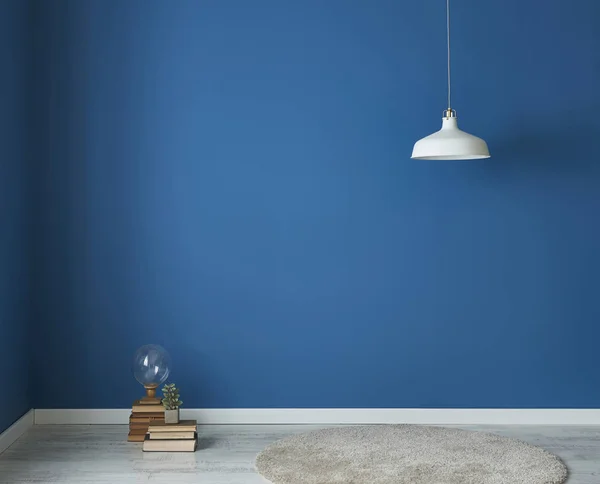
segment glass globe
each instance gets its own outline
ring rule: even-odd
[[[146,345],[141,347],[136,351],[133,362],[133,372],[136,380],[144,386],[146,390],[146,396],[142,400],[146,403],[153,403],[160,402],[160,399],[156,398],[156,388],[166,381],[170,373],[171,361],[170,355],[164,348],[159,345]]]

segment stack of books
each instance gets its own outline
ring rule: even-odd
[[[150,404],[142,403],[137,399],[133,404],[129,422],[129,427],[128,442],[143,442],[148,431],[149,424],[160,423],[164,424],[164,414],[165,410],[162,404]]]
[[[166,424],[163,422],[154,422],[149,425],[148,431],[143,444],[143,451],[148,452],[195,452],[197,445],[197,420],[188,420],[186,421],[181,421],[177,424]]]

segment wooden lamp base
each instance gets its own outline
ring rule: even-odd
[[[161,404],[161,399],[156,396],[156,390],[158,385],[145,385],[146,392],[146,396],[141,399],[139,403],[145,405],[154,405]]]

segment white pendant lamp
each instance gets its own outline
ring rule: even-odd
[[[416,142],[413,149],[412,158],[426,160],[469,160],[489,158],[490,154],[486,142],[482,139],[467,133],[458,128],[456,113],[451,107],[450,57],[450,0],[447,0],[447,37],[448,59],[448,108],[444,111],[442,121],[442,129]]]

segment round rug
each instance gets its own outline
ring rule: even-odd
[[[300,434],[275,442],[260,453],[256,460],[256,466],[261,475],[274,484],[531,484],[563,484],[567,478],[567,469],[558,457],[542,449],[520,441],[491,434],[439,427],[408,425],[338,427]]]

